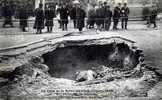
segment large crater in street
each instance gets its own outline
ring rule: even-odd
[[[144,60],[144,55],[142,51],[138,47],[134,45],[135,42],[124,38],[118,37],[111,37],[109,38],[94,39],[72,40],[55,41],[49,40],[42,43],[38,43],[39,47],[32,46],[25,51],[28,53],[21,53],[25,55],[20,57],[19,56],[10,59],[18,62],[22,59],[26,59],[26,54],[28,58],[29,57],[27,61],[21,65],[16,67],[13,71],[7,74],[8,81],[0,88],[0,97],[9,99],[7,97],[14,98],[10,100],[15,100],[20,99],[16,97],[29,99],[29,97],[42,97],[42,98],[59,96],[64,97],[114,97],[149,97],[149,92],[160,80],[161,76],[153,67],[155,66],[147,66]],[[33,55],[38,54],[40,55]]]
[[[120,43],[118,44],[114,42],[115,43],[112,43],[104,45],[98,45],[80,46],[70,46],[62,48],[59,48],[51,52],[47,53],[42,56],[44,59],[45,63],[49,68],[50,69],[49,72],[51,75],[51,76],[59,78],[65,78],[74,80],[75,78],[75,73],[79,71],[89,70],[93,70],[93,68],[96,68],[100,66],[105,66],[116,69],[121,70],[131,70],[136,67],[136,65],[139,63],[138,58],[139,60],[139,55],[132,51],[128,45],[124,43]]]

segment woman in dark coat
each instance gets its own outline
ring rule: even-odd
[[[85,25],[85,20],[86,14],[84,10],[79,6],[77,9],[77,28],[79,29],[80,33]]]
[[[43,5],[41,4],[39,4],[39,9],[38,7],[35,11],[35,16],[36,16],[35,20],[34,29],[35,29],[38,31],[35,33],[39,34],[43,33],[42,32],[43,27],[44,29],[44,21],[45,15],[44,14]]]
[[[53,26],[54,26],[53,19],[55,16],[55,14],[54,9],[53,11],[50,7],[46,7],[48,8],[45,10],[45,17],[46,23],[45,21],[45,26],[47,26],[47,32],[52,32]]]
[[[67,31],[68,18],[69,12],[68,7],[67,9],[66,5],[62,5],[64,6],[60,9],[60,16],[62,28],[63,32],[65,29]]]
[[[24,8],[22,4],[19,10],[19,18],[20,24],[19,22],[20,28],[24,33],[26,30],[25,28],[27,27],[27,22],[28,16],[27,9],[26,11],[25,6]]]

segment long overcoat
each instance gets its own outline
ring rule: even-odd
[[[119,20],[121,16],[121,9],[119,7],[115,7],[114,10],[113,19],[115,20]]]
[[[63,6],[60,10],[60,16],[61,22],[67,24],[68,23],[68,19],[69,11],[67,7],[63,8]]]
[[[75,7],[73,7],[70,12],[70,17],[72,20],[76,20],[76,14],[77,10],[76,12],[77,8]]]
[[[86,12],[81,8],[77,8],[77,28],[79,28],[79,29],[84,27],[85,26],[85,22]]]
[[[43,9],[39,8],[38,7],[35,11],[35,18],[36,16],[35,20],[34,29],[43,29],[44,28],[44,24],[45,14]]]
[[[54,25],[53,20],[53,19],[55,16],[55,11],[51,9],[47,9],[46,11],[45,9],[45,26],[53,26]]]
[[[23,7],[19,9],[19,16],[20,24],[19,22],[20,26],[21,27],[27,27],[27,24],[28,14],[27,10]]]
[[[96,24],[99,25],[103,24],[104,22],[104,13],[105,15],[104,8],[102,6],[101,8],[97,8],[96,11]]]

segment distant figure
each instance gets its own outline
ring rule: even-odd
[[[76,13],[77,8],[76,5],[74,5],[71,10],[70,13],[70,17],[72,21],[73,19],[73,22],[74,28],[78,28],[77,27],[76,15],[77,11]]]
[[[142,5],[144,6],[143,11],[142,9],[143,20],[146,21],[146,24],[149,24],[149,19],[150,11],[149,7],[146,6],[146,4]]]
[[[100,5],[99,3],[99,8],[96,9],[96,20],[97,28],[98,30],[102,30],[104,23],[104,10],[102,2]]]
[[[104,23],[105,27],[104,25],[106,31],[108,31],[110,28],[112,15],[112,11],[110,10],[110,6],[107,6],[105,10],[105,22],[104,20],[105,24]]]
[[[21,5],[21,6],[19,10],[19,19],[20,23],[19,21],[20,29],[24,32],[26,32],[27,23],[28,17],[28,13],[24,5]]]
[[[13,15],[13,11],[8,2],[5,4],[4,5],[2,8],[2,14],[4,18],[3,28],[4,27],[6,27],[6,25],[11,25],[9,26],[13,27],[12,17]]]
[[[80,33],[85,25],[85,22],[86,12],[82,9],[80,5],[79,5],[77,9],[77,17],[76,15],[77,19],[77,28],[79,29]]]
[[[122,29],[127,29],[128,16],[130,11],[128,7],[127,8],[127,3],[124,3],[124,5],[121,9],[121,23]]]
[[[35,20],[34,29],[38,30],[37,31],[36,34],[41,34],[42,33],[42,29],[44,29],[44,22],[45,16],[43,8],[43,4],[39,4],[39,8],[36,8],[35,13],[35,18],[36,16]]]
[[[48,6],[45,11],[45,26],[47,26],[47,32],[52,32],[54,24],[53,21],[54,16],[55,18],[55,13],[53,9]]]
[[[117,28],[120,17],[121,11],[121,3],[118,3],[118,4],[114,9],[113,19],[114,23],[113,28],[114,30],[118,30],[118,28]]]
[[[62,25],[61,26],[60,14],[61,5],[56,5],[56,17],[58,21],[59,26],[59,30],[60,29]]]
[[[156,22],[156,18],[158,13],[157,7],[153,5],[150,12],[150,16],[149,20],[150,18],[148,27],[150,27],[151,24],[153,24],[155,29],[156,28],[157,28]]]
[[[94,27],[95,22],[96,14],[94,6],[88,11],[88,23],[87,21],[88,27],[89,29],[94,28]]]
[[[68,21],[69,11],[67,7],[65,6],[67,5],[63,5],[60,10],[60,16],[62,27],[63,32],[64,30],[67,31],[68,30],[67,27]]]

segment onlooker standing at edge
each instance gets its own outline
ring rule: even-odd
[[[105,2],[100,6],[102,6],[101,9],[101,31],[105,30],[104,29],[104,25],[105,15],[105,9],[107,5],[107,2]]]
[[[92,8],[88,11],[88,22],[87,20],[88,27],[89,29],[94,28],[95,21],[96,15],[95,8],[92,4]]]
[[[104,13],[103,10],[104,12],[103,7],[102,1],[101,3],[100,1],[99,6],[96,10],[96,22],[97,28],[98,30],[102,30],[102,27],[104,26],[102,26],[104,22],[104,15],[103,17]]]
[[[67,32],[68,28],[67,30],[68,19],[69,11],[66,5],[64,3],[60,10],[60,16],[62,28],[63,32],[65,29]]]
[[[143,8],[142,13],[143,21],[146,21],[146,25],[149,24],[149,20],[150,10],[146,5],[147,4],[143,4],[144,7]]]
[[[77,26],[76,15],[77,11],[76,13],[77,8],[76,5],[77,7],[76,3],[75,6],[74,4],[70,12],[70,16],[71,20],[73,20],[74,27],[76,30]]]
[[[50,32],[51,33],[53,29],[54,24],[53,21],[54,16],[55,18],[55,13],[54,8],[53,10],[50,6],[47,6],[46,10],[45,8],[45,26],[47,26],[47,32]]]
[[[24,32],[26,32],[26,28],[28,24],[27,22],[28,20],[28,13],[26,9],[26,6],[22,4],[20,5],[19,14],[19,19],[20,23],[19,21],[20,29]]]
[[[107,6],[105,12],[105,22],[104,20],[105,24],[104,23],[105,27],[104,25],[106,31],[108,31],[110,28],[112,15],[112,11],[110,10],[110,6]]]
[[[13,10],[12,10],[10,5],[9,2],[6,2],[2,8],[3,12],[2,10],[2,14],[4,18],[3,28],[4,27],[6,27],[6,25],[10,25],[12,28],[13,26],[12,18],[13,14]]]
[[[76,15],[77,19],[77,28],[79,29],[80,33],[85,25],[85,21],[86,13],[81,7],[81,5],[78,5],[77,12],[77,17]]]
[[[117,3],[119,4],[114,8],[113,20],[114,24],[113,26],[113,30],[118,30],[118,28],[117,28],[120,17],[121,11],[121,3]]]
[[[57,5],[56,6],[56,17],[58,21],[59,26],[59,30],[60,29],[62,25],[61,24],[60,14],[61,4]]]
[[[152,23],[154,26],[154,28],[157,28],[156,19],[158,12],[158,10],[156,6],[154,4],[151,9],[150,14],[151,14],[149,20],[150,18],[148,26],[149,27],[150,27]]]
[[[37,31],[36,34],[41,34],[42,33],[42,29],[44,29],[44,22],[45,16],[43,8],[43,4],[39,4],[39,8],[36,8],[35,13],[35,15],[36,19],[35,17],[34,29],[38,30]]]
[[[128,16],[130,11],[128,7],[127,8],[127,3],[124,3],[124,5],[121,9],[121,23],[122,29],[127,29]]]

